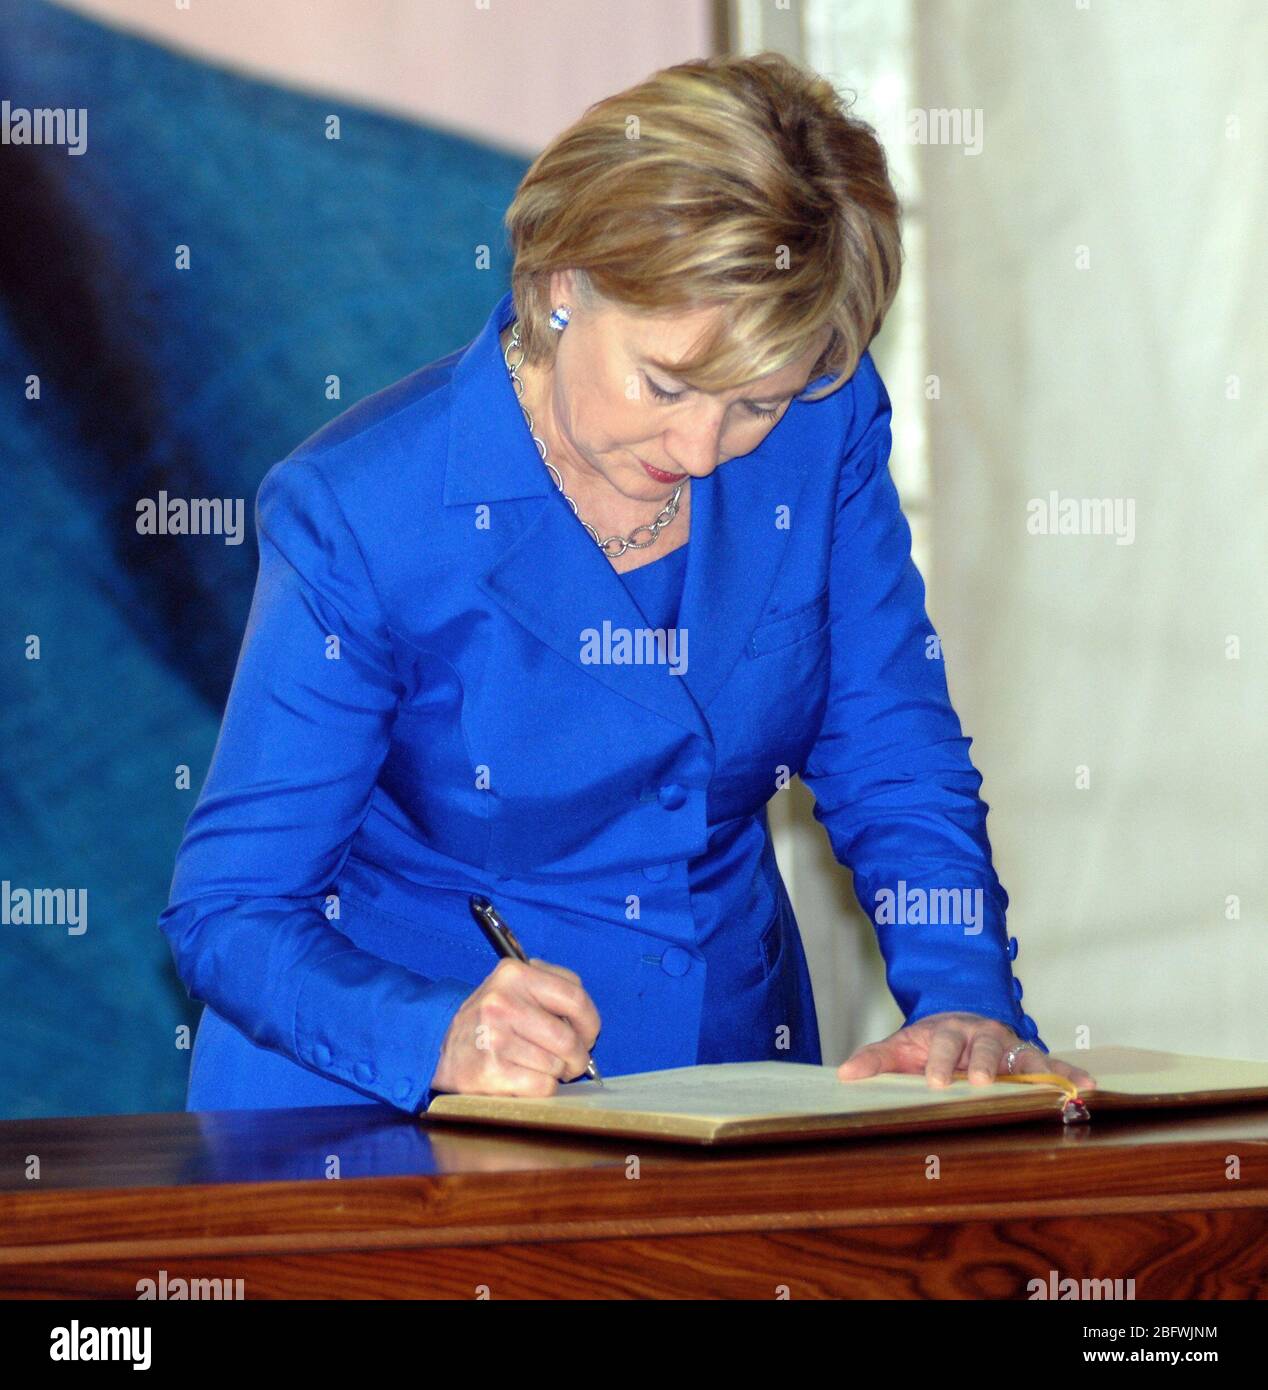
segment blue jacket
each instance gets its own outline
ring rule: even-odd
[[[606,1075],[695,1063],[703,1018],[729,1058],[821,1061],[814,1004],[799,932],[772,851],[765,804],[796,773],[810,786],[834,851],[875,923],[892,993],[909,1021],[948,1009],[988,1015],[1039,1041],[1011,972],[1005,896],[992,866],[979,780],[953,710],[889,467],[890,403],[869,353],[847,384],[820,402],[796,401],[758,448],[693,481],[689,552],[678,624],[686,648],[622,647],[646,623],[624,584],[555,490],[528,434],[497,340],[514,309],[504,294],[475,341],[349,408],[267,472],[257,494],[259,576],[218,743],[178,853],[169,903],[160,918],[183,983],[205,1007],[194,1048],[188,1102],[191,1110],[382,1102],[415,1112],[427,1103],[442,1040],[456,1008],[497,962],[467,909],[472,891],[489,896],[530,954],[576,969],[603,1019],[593,1058]]]

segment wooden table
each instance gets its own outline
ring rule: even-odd
[[[1235,1107],[1097,1120],[1076,1128],[1034,1123],[920,1137],[713,1151],[622,1140],[580,1140],[489,1129],[419,1124],[377,1105],[319,1109],[54,1119],[0,1123],[0,1297],[134,1297],[141,1279],[242,1279],[244,1297],[620,1298],[794,1298],[1028,1298],[1028,1280],[1133,1278],[1135,1298],[1268,1298],[1268,1107]],[[39,1160],[39,1181],[26,1177],[33,1154]]]

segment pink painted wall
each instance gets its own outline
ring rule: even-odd
[[[534,153],[594,101],[625,87],[661,67],[714,52],[711,0],[416,0],[188,0],[188,8],[177,8],[184,0],[58,0],[65,7],[214,63],[301,89],[338,95],[367,105],[468,134],[521,153]]]

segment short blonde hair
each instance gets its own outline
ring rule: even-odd
[[[885,153],[872,127],[849,114],[830,82],[769,51],[752,57],[720,57],[680,63],[593,105],[534,159],[504,217],[514,255],[512,290],[527,361],[540,363],[552,357],[556,336],[548,328],[550,274],[563,269],[577,272],[582,303],[609,301],[627,311],[653,314],[719,307],[717,325],[678,363],[663,365],[695,390],[722,390],[777,371],[800,356],[827,323],[834,331],[811,376],[836,378],[805,399],[818,399],[846,382],[879,329],[898,288],[902,261],[900,204],[889,179]]]

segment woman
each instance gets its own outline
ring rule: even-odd
[[[512,284],[472,343],[347,410],[267,473],[257,497],[260,574],[219,741],[178,855],[170,901],[160,920],[190,994],[206,1003],[191,1067],[190,1109],[384,1102],[415,1113],[438,1091],[547,1095],[593,1060],[604,1075],[707,1062],[769,1058],[820,1063],[815,1009],[798,929],[773,854],[764,805],[796,773],[814,790],[817,816],[874,922],[906,1026],[843,1063],[842,1080],[897,1069],[944,1085],[957,1067],[982,1085],[1003,1070],[1057,1070],[1088,1086],[1087,1074],[1050,1058],[1020,1000],[975,772],[949,700],[888,464],[890,404],[867,349],[897,289],[900,214],[873,131],[844,113],[830,85],[770,55],[682,64],[592,108],[534,161],[506,216],[515,257]],[[498,963],[468,913],[471,893],[492,899],[534,960]]]

